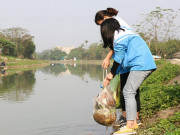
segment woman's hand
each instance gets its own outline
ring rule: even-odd
[[[110,64],[110,60],[114,52],[113,50],[110,50],[107,55],[105,59],[103,60],[102,65],[103,68],[107,69],[107,68]]]
[[[105,58],[102,63],[102,67],[106,69],[107,69],[110,64],[110,59],[109,58]]]
[[[106,87],[107,87],[107,84],[108,86],[110,82],[113,78],[113,75],[110,71],[109,75],[108,73],[105,79],[104,78],[103,86]]]

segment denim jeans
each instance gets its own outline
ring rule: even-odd
[[[147,70],[149,71],[130,71],[128,78],[123,90],[123,93],[125,101],[126,115],[126,119],[129,120],[135,120],[137,116],[137,105],[135,97],[137,90],[145,79],[152,73],[152,70]]]
[[[124,87],[126,83],[128,77],[129,75],[129,71],[128,73],[120,74],[120,85],[121,83],[120,88],[121,86],[120,93],[120,103],[122,107],[122,111],[126,111],[125,108],[125,102],[123,92]],[[137,107],[137,112],[140,112],[141,109],[140,100],[139,87],[136,92],[135,99],[136,99]]]

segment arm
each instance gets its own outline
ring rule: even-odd
[[[106,87],[108,85],[115,75],[118,68],[120,64],[115,61],[114,60],[113,65],[111,69],[110,73],[108,73],[103,83],[104,86]]]
[[[124,60],[125,50],[126,49],[125,45],[121,44],[116,44],[114,47],[114,53],[113,57],[114,61],[113,65],[111,69],[111,72],[108,74],[107,75],[103,83],[104,86],[106,87],[110,82],[113,78],[116,73],[117,70],[120,64],[122,64],[123,58]]]
[[[114,48],[114,55],[112,56],[115,61],[120,64],[122,64],[122,62],[124,58],[126,50],[126,46],[123,44],[116,44],[116,46]]]
[[[112,50],[110,50],[106,57],[103,61],[102,63],[102,67],[106,69],[110,64],[110,60],[112,56],[114,53],[114,51]]]

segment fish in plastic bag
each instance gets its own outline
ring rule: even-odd
[[[94,108],[93,113],[93,117],[96,122],[102,125],[107,126],[112,126],[112,125],[116,120],[116,103],[113,97],[113,96],[109,90],[106,89],[108,88],[104,88],[98,95],[95,100]]]

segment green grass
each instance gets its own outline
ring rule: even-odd
[[[16,57],[8,56],[1,56],[0,58],[0,62],[3,61],[4,58],[6,63],[7,68],[6,72],[6,76],[9,75],[11,75],[15,73],[29,70],[33,70],[41,67],[44,66],[48,65],[50,63],[49,61],[37,60],[24,59],[20,59]],[[4,75],[0,75],[0,79],[2,76]]]
[[[154,115],[158,112],[169,108],[174,107],[180,104],[180,84],[174,83],[174,85],[167,85],[168,82],[180,74],[180,66],[173,64],[166,60],[159,60],[157,61],[156,62],[157,66],[157,70],[150,75],[144,82],[140,88],[141,92],[141,109],[140,116],[142,120],[143,121],[144,121]],[[157,117],[157,121],[153,123],[146,123],[144,128],[141,128],[137,130],[138,135],[179,135],[180,133],[180,111],[178,112],[172,116],[166,119],[158,119]]]
[[[180,66],[172,64],[168,62],[163,60],[164,61],[158,61],[157,65],[158,67],[158,69],[149,76],[144,82],[140,88],[141,94],[140,99],[141,97],[141,110],[140,115],[141,119],[146,119],[157,113],[158,111],[172,107],[178,105],[180,102],[180,84],[170,85],[168,85],[166,84],[176,76],[180,74]]]
[[[3,59],[2,57],[4,57],[6,60],[6,65],[9,67],[14,66],[12,67],[17,66],[25,66],[34,65],[47,64],[50,62],[46,60],[47,61],[43,60],[36,60],[24,59],[20,59],[16,57],[6,56],[2,56],[1,58],[0,56],[0,61],[4,60]]]
[[[152,89],[145,91],[141,93],[141,105],[142,109],[140,113],[140,115],[142,119],[146,119],[157,113],[158,111],[163,110],[168,108],[173,107],[179,104],[180,102],[180,85],[171,85],[167,86],[159,85],[160,86],[148,87]]]
[[[146,127],[142,129],[143,128],[138,129],[137,133],[139,134],[137,135],[179,135],[180,133],[180,111],[179,111],[172,116],[166,119],[161,119],[155,122],[151,123],[149,123]]]

